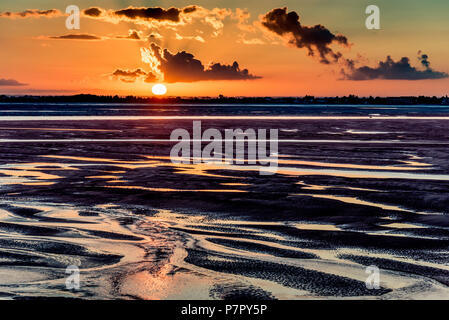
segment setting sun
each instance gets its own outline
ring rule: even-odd
[[[167,93],[167,89],[165,85],[163,84],[157,84],[153,86],[152,89],[153,94],[158,95],[163,95]]]

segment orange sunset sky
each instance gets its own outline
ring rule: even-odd
[[[449,18],[449,2],[445,0],[420,1],[416,0],[378,0],[370,1],[356,0],[236,1],[232,0],[176,1],[126,1],[108,0],[98,1],[74,0],[70,2],[51,0],[20,1],[2,0],[0,4],[0,94],[64,95],[82,93],[116,95],[152,95],[151,87],[159,82],[166,84],[169,96],[214,96],[221,94],[228,96],[329,96],[354,94],[362,96],[445,95],[449,93]],[[369,30],[365,27],[366,7],[374,4],[380,8],[381,30]],[[76,5],[81,9],[80,30],[66,29],[66,8],[70,5]]]

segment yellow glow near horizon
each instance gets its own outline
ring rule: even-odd
[[[165,85],[163,84],[157,84],[153,86],[152,89],[153,94],[158,95],[163,95],[167,93],[167,89]]]

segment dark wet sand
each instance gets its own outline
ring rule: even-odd
[[[279,128],[279,139],[339,140],[344,142],[286,142],[279,145],[280,161],[279,173],[262,177],[257,170],[249,171],[203,165],[174,166],[168,159],[172,142],[1,142],[5,139],[169,139],[171,130],[181,127],[191,131],[192,120],[72,121],[0,121],[0,274],[0,294],[10,298],[51,297],[124,299],[236,299],[367,298],[371,299],[426,298],[449,299],[448,279],[449,245],[449,162],[447,120],[277,120],[202,120],[203,128]],[[64,286],[67,265],[80,265],[82,286],[79,291],[68,291]],[[365,266],[376,265],[381,271],[381,289],[367,290]]]

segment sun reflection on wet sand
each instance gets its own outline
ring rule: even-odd
[[[109,188],[121,189],[136,190],[141,190],[155,192],[200,192],[221,193],[244,193],[248,192],[243,190],[229,189],[182,189],[160,188],[142,187],[140,186],[104,186],[102,187]]]
[[[170,158],[168,150],[173,141],[151,138],[164,137],[172,123],[144,121],[138,123],[108,122],[88,123],[92,129],[48,128],[57,124],[30,124],[20,136],[14,136],[2,125],[3,147],[8,150],[0,167],[0,185],[11,202],[0,205],[0,230],[4,251],[30,255],[19,262],[31,265],[9,271],[7,266],[0,266],[0,282],[14,284],[6,289],[14,295],[25,296],[32,291],[44,293],[50,296],[133,299],[226,299],[236,294],[289,299],[336,297],[335,291],[327,291],[330,282],[341,281],[338,287],[346,296],[371,299],[380,297],[365,290],[366,265],[377,264],[368,259],[382,259],[382,287],[394,290],[381,296],[384,300],[402,296],[409,298],[422,296],[447,297],[449,290],[442,277],[449,268],[446,264],[448,229],[440,199],[445,200],[445,187],[448,180],[444,147],[448,139],[435,139],[435,135],[419,136],[414,133],[397,136],[402,128],[395,129],[395,122],[382,126],[377,116],[360,124],[336,122],[330,127],[327,117],[310,118],[310,136],[306,135],[296,117],[281,119],[291,121],[283,125],[278,117],[267,117],[271,122],[258,122],[264,126],[282,124],[285,139],[281,139],[277,172],[268,179],[258,173],[270,168],[244,164],[202,162],[194,163],[198,158]],[[83,279],[90,284],[77,293],[64,293],[65,265],[81,261]],[[426,205],[442,212],[424,216],[418,209]],[[335,139],[321,139],[324,127],[331,134],[341,134]],[[120,131],[120,134],[82,134],[82,132]],[[52,274],[61,271],[58,279],[48,279],[50,267]],[[174,164],[171,160],[190,160],[187,164]],[[48,199],[67,202],[58,204],[44,203]],[[421,274],[422,266],[435,269]],[[407,195],[416,195],[414,201],[408,201]],[[30,203],[38,197],[43,203]],[[25,283],[17,274],[31,281]],[[232,121],[232,125],[249,124]],[[12,124],[18,131],[21,124]],[[15,154],[22,147],[26,152]],[[343,255],[360,258],[355,260]]]
[[[47,128],[39,127],[41,128],[21,127],[0,127],[0,130],[22,130],[43,131],[58,131],[79,132],[118,132],[121,130],[116,130],[98,129],[94,129],[86,128],[82,129],[78,128]]]
[[[341,186],[331,186],[333,185],[325,186],[319,185],[307,184],[302,181],[300,181],[295,184],[302,185],[301,189],[306,190],[318,191],[322,191],[330,189],[341,189],[357,191],[376,192],[382,192],[384,191],[374,189],[362,188],[353,187]]]
[[[8,170],[0,169],[0,174],[11,177],[32,177],[39,180],[47,180],[60,179],[63,177],[56,175],[50,174],[38,171],[28,170]]]
[[[120,176],[106,175],[100,175],[96,176],[88,176],[85,178],[92,179],[117,179],[121,178]]]
[[[141,168],[152,168],[164,166],[174,167],[178,169],[175,173],[197,175],[214,177],[227,178],[231,176],[215,174],[204,171],[211,170],[250,171],[263,171],[272,172],[274,168],[250,165],[246,166],[230,164],[203,163],[195,164],[177,164],[169,162],[170,157],[144,156],[153,160],[151,161],[132,161],[82,157],[58,156],[46,155],[45,157],[49,158],[79,160],[82,161],[111,163],[118,167],[130,169]],[[406,172],[384,171],[330,169],[314,169],[290,167],[280,167],[274,172],[277,174],[292,176],[320,175],[340,177],[355,178],[397,179],[434,180],[438,180],[449,181],[449,175],[441,174],[421,174]],[[345,164],[339,164],[343,167],[347,167],[352,166]],[[242,177],[233,177],[237,179]]]
[[[375,256],[415,264],[416,261],[391,254],[370,253],[354,248],[343,248],[335,250],[325,248],[321,249],[310,249],[302,247],[295,247],[282,243],[290,237],[279,235],[272,237],[273,233],[264,227],[262,234],[257,231],[258,226],[292,226],[301,230],[324,232],[337,232],[342,230],[335,225],[323,224],[288,222],[288,221],[277,222],[213,219],[209,217],[200,215],[186,215],[162,209],[158,214],[150,219],[164,223],[188,233],[195,239],[195,248],[200,247],[211,253],[217,252],[230,256],[269,262],[281,262],[285,265],[299,266],[307,269],[363,281],[366,279],[365,267],[353,262],[339,258],[343,254],[371,257]],[[416,276],[412,276],[387,270],[383,270],[382,286],[398,290],[406,290],[415,286],[425,284],[426,280]],[[265,281],[262,286],[271,292],[277,297],[292,298],[302,298],[313,297],[309,292],[288,288],[280,289],[275,282]],[[316,255],[317,259],[293,259],[272,255],[277,250],[285,250],[292,252],[311,254]],[[435,284],[433,296],[439,298],[447,294],[447,288],[443,285]],[[210,259],[216,263],[230,263],[230,258],[220,257],[215,257]],[[427,266],[441,268],[441,264],[424,262],[422,264]],[[270,247],[273,253],[255,250],[259,245],[261,249]],[[228,246],[233,243],[237,245],[243,243],[249,247],[238,247]],[[233,227],[234,231],[220,231],[221,228]],[[253,283],[262,284],[257,280],[245,278]],[[243,230],[250,232],[246,237],[242,235]],[[260,236],[266,239],[253,239],[252,236]],[[203,230],[210,230],[207,234],[201,234]],[[407,236],[404,234],[394,234],[394,236]],[[372,233],[380,237],[385,235]],[[244,228],[245,224],[251,228]],[[383,296],[388,299],[388,294]],[[393,291],[392,296],[396,295]]]
[[[415,162],[410,161],[410,162],[403,161],[411,166],[406,167],[396,166],[383,166],[365,165],[361,165],[345,163],[338,163],[318,162],[310,161],[288,160],[284,160],[280,159],[278,164],[290,164],[294,165],[315,166],[322,167],[345,168],[352,169],[375,170],[398,171],[405,171],[422,170],[424,166],[430,166],[432,165]],[[416,168],[415,165],[421,166]]]
[[[410,210],[407,210],[397,206],[388,205],[372,202],[362,200],[355,197],[341,196],[332,195],[318,194],[303,194],[297,193],[299,194],[293,194],[290,196],[303,196],[317,198],[327,199],[339,201],[351,204],[361,205],[375,207],[380,208],[386,210],[401,211],[406,212],[410,212]]]
[[[333,231],[339,231],[342,230],[338,227],[334,225],[327,224],[323,224],[303,223],[293,223],[292,226],[293,224],[296,228],[304,230],[314,230]]]
[[[399,229],[420,229],[425,228],[424,226],[416,225],[417,224],[403,223],[391,223],[389,224],[385,224],[381,226],[385,227]]]

